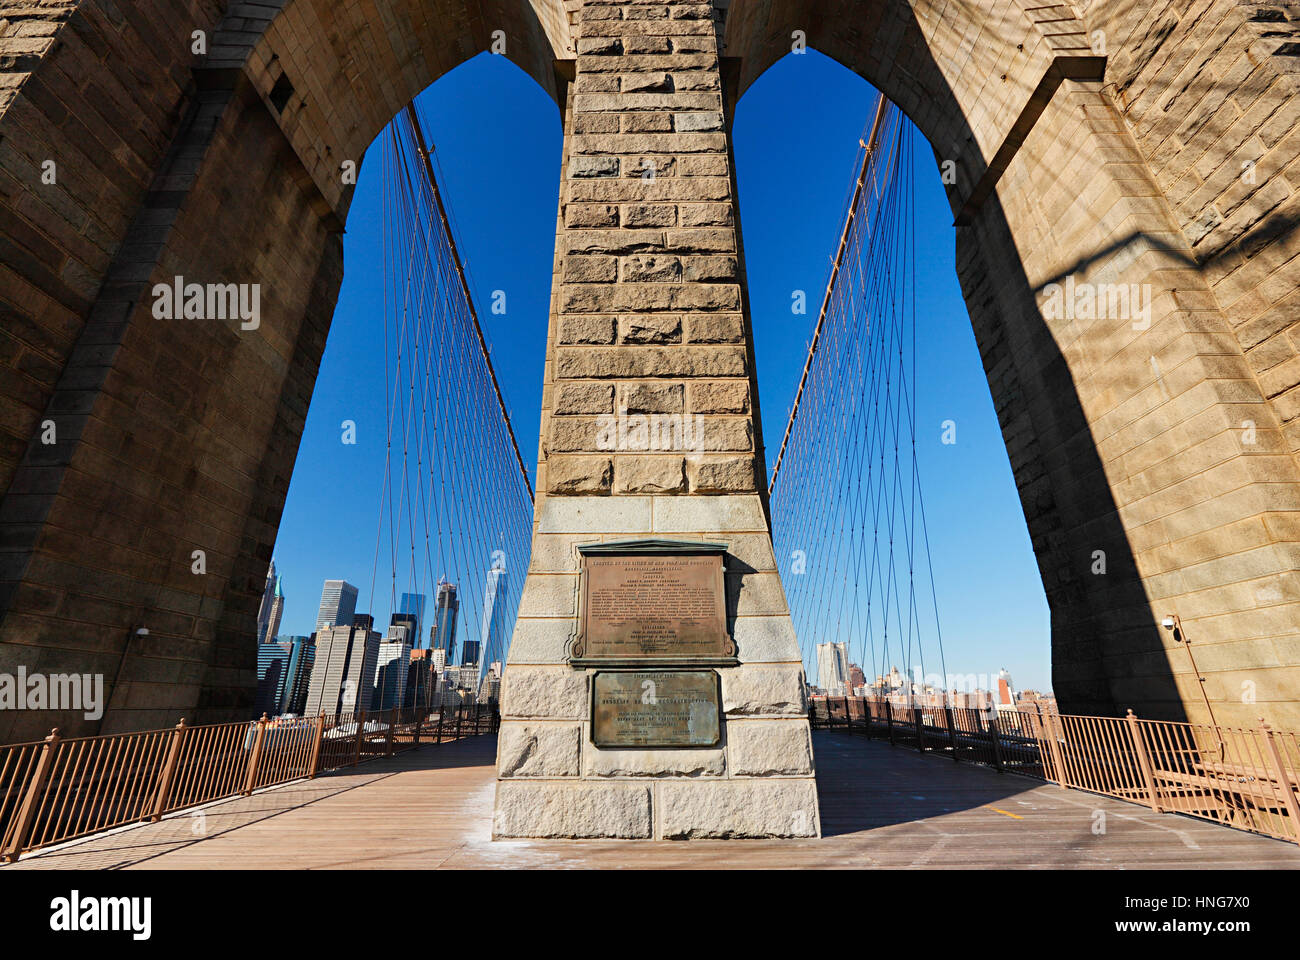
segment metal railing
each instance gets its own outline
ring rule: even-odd
[[[899,703],[879,698],[816,698],[810,702],[810,720],[814,729],[838,730],[979,764],[1142,805],[1154,811],[1181,813],[1300,844],[1300,735],[1274,730],[1265,722],[1255,729],[1138,719],[1130,710],[1126,718],[1095,717]]]
[[[138,822],[161,819],[165,814],[252,792],[431,744],[497,731],[500,717],[495,704],[464,704],[442,710],[402,709],[311,717],[190,726],[183,720],[171,729],[79,738],[61,739],[56,728],[45,740],[0,747],[0,862],[12,862],[26,852]]]

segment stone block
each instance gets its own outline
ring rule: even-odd
[[[744,341],[744,325],[741,315],[713,314],[687,317],[687,340],[692,343],[740,343]]]
[[[652,835],[651,788],[643,784],[549,781],[506,780],[498,782],[493,829],[493,838],[649,839]]]
[[[566,666],[551,667],[513,664],[506,668],[502,682],[501,705],[503,719],[565,719],[580,720],[587,716],[587,675]],[[529,578],[530,582],[538,578],[534,576]]]
[[[620,170],[620,160],[616,157],[599,157],[577,156],[570,159],[569,174],[570,178],[593,178],[618,177]]]
[[[541,506],[537,533],[597,534],[618,533],[629,535],[647,534],[651,532],[651,497],[569,497],[565,498],[548,498]]]
[[[730,457],[726,458],[692,457],[688,462],[688,474],[692,492],[709,494],[718,493],[745,493],[757,491],[754,466],[752,457]]]
[[[796,634],[789,616],[779,615],[738,616],[731,620],[732,637],[737,647],[737,655],[743,663],[759,663],[770,662],[791,663],[800,660],[800,652]]]
[[[616,282],[618,278],[618,260],[614,257],[583,257],[576,256],[564,258],[563,278],[566,283],[607,283]]]
[[[519,603],[518,617],[553,617],[572,616],[575,612],[575,591],[577,578],[571,575],[555,574],[534,574],[527,577]]]
[[[615,492],[620,494],[629,493],[665,494],[686,492],[687,487],[683,458],[679,456],[618,456],[615,461]]]
[[[658,533],[699,533],[709,535],[737,532],[767,532],[767,522],[758,495],[750,495],[655,499],[653,507],[653,532]]]
[[[798,663],[776,665],[762,664],[745,664],[722,672],[723,711],[729,716],[801,716],[806,714],[806,704],[801,677],[803,667]]]
[[[723,118],[721,112],[692,112],[674,114],[674,129],[679,132],[703,132],[722,131],[724,127]]]
[[[561,379],[635,379],[649,377],[737,377],[745,375],[746,357],[743,348],[732,346],[702,346],[691,348],[668,348],[653,346],[577,349],[557,349],[556,354],[556,376]]]
[[[673,256],[659,256],[642,255],[622,258],[621,265],[621,277],[624,282],[677,282],[683,278],[683,266],[680,258]]]
[[[681,278],[687,282],[732,281],[738,278],[738,266],[736,256],[697,256],[682,258],[681,263],[682,269]],[[708,182],[701,180],[693,180],[688,182]]]
[[[690,385],[690,400],[688,409],[694,413],[740,414],[747,413],[749,409],[749,383],[743,380],[696,383]]]
[[[669,227],[677,225],[677,207],[672,204],[629,204],[623,206],[621,214],[624,225],[630,228],[653,227]]]
[[[574,632],[574,619],[569,616],[556,619],[517,619],[506,664],[560,664],[566,661],[568,644]]]
[[[659,784],[659,829],[663,839],[813,838],[820,835],[815,780],[809,779],[731,780],[716,782],[690,781],[667,781]]]
[[[727,721],[729,758],[732,775],[736,777],[748,776],[761,777],[810,776],[813,771],[812,751],[808,721],[804,718],[785,720],[745,720],[735,719]]]
[[[680,316],[644,315],[622,316],[618,318],[618,338],[621,343],[634,344],[673,344],[680,343],[682,339],[682,322]]]
[[[560,318],[558,342],[563,345],[603,345],[615,343],[615,323],[613,317],[585,316],[567,316]]]
[[[685,388],[683,384],[641,383],[625,384],[621,389],[620,400],[620,410],[633,414],[680,413],[683,408]]]
[[[613,477],[613,465],[609,457],[585,457],[559,456],[550,458],[547,463],[547,488],[549,492],[562,495],[608,493],[611,488]]]
[[[726,772],[726,753],[724,749],[599,749],[588,741],[583,744],[582,772],[585,777],[600,778],[689,778],[722,777]]]
[[[580,771],[581,724],[570,723],[502,721],[498,738],[498,776],[502,778],[554,777],[577,777]]]
[[[610,384],[590,383],[566,383],[558,386],[553,414],[558,415],[599,414],[613,412],[614,387]]]
[[[617,227],[620,223],[620,211],[618,206],[607,204],[594,204],[572,203],[565,208],[565,226],[583,228]]]

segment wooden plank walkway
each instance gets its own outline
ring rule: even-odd
[[[236,800],[33,855],[0,870],[73,869],[567,868],[1136,868],[1300,868],[1299,846],[1176,815],[1158,815],[1138,806],[1022,778],[837,733],[814,734],[824,838],[812,841],[578,842],[491,842],[495,737],[480,737],[417,751]],[[1105,817],[1105,833],[1093,833],[1100,811]]]

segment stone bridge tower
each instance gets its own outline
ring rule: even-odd
[[[552,309],[548,342],[533,556],[503,682],[495,835],[502,837],[624,837],[653,838],[817,836],[819,827],[801,659],[773,554],[766,508],[766,482],[730,134],[736,79],[719,56],[719,20],[712,2],[657,3],[650,0],[588,0],[577,10],[575,72],[565,96],[565,137]],[[726,615],[740,665],[721,667],[721,738],[715,747],[615,750],[596,746],[592,728],[595,670],[569,665],[570,637],[577,631],[583,546],[633,540],[725,544]]]

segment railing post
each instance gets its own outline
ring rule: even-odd
[[[261,719],[256,722],[256,734],[248,765],[243,793],[244,797],[250,795],[254,789],[262,752],[268,718],[265,712]]]
[[[445,709],[441,703],[438,709],[438,717],[436,733],[437,743],[439,746],[443,741],[443,725]]]
[[[952,751],[952,755],[955,762],[959,761],[957,742],[956,740],[952,707],[948,703],[947,698],[945,693],[945,702],[944,709],[949,738],[950,747]]]
[[[1261,727],[1267,752],[1272,764],[1289,815],[1294,841],[1300,845],[1300,805],[1297,801],[1296,789],[1292,785],[1289,774],[1275,739],[1273,729],[1260,717]]]
[[[307,778],[311,779],[315,778],[319,771],[319,761],[323,740],[325,717],[323,714],[316,717],[315,732],[308,767]]]
[[[922,753],[925,751],[924,726],[924,712],[922,707],[912,706],[913,709],[917,738],[918,751]]]
[[[1053,765],[1057,774],[1056,781],[1063,790],[1069,788],[1061,745],[1058,739],[1054,715],[1050,713],[1044,718],[1040,712],[1041,729],[1045,730],[1045,735],[1053,761]]]
[[[1004,771],[1003,759],[1001,749],[999,720],[996,708],[995,706],[989,725],[993,749],[995,766],[999,773]]]
[[[361,758],[363,735],[364,737],[365,710],[354,713],[356,728],[356,739],[353,766],[358,766]]]
[[[165,811],[167,801],[169,797],[186,729],[185,719],[183,717],[174,728],[168,753],[160,776],[153,808],[147,818],[153,822],[158,822]]]
[[[886,699],[884,703],[887,725],[889,742],[893,747],[895,744],[895,740],[891,701]]]
[[[1125,719],[1148,797],[1148,804],[1153,811],[1157,813],[1162,812],[1158,797],[1153,771],[1138,722],[1137,718],[1130,708]]]
[[[59,741],[58,728],[54,728],[44,742],[33,777],[20,808],[10,846],[4,853],[3,859],[9,862],[17,861],[26,844],[35,822],[35,816],[40,804],[41,796],[52,768],[54,753]]]
[[[414,728],[413,749],[418,749],[421,745],[420,740],[422,728],[427,714],[421,712],[417,709],[413,715],[415,717]]]

